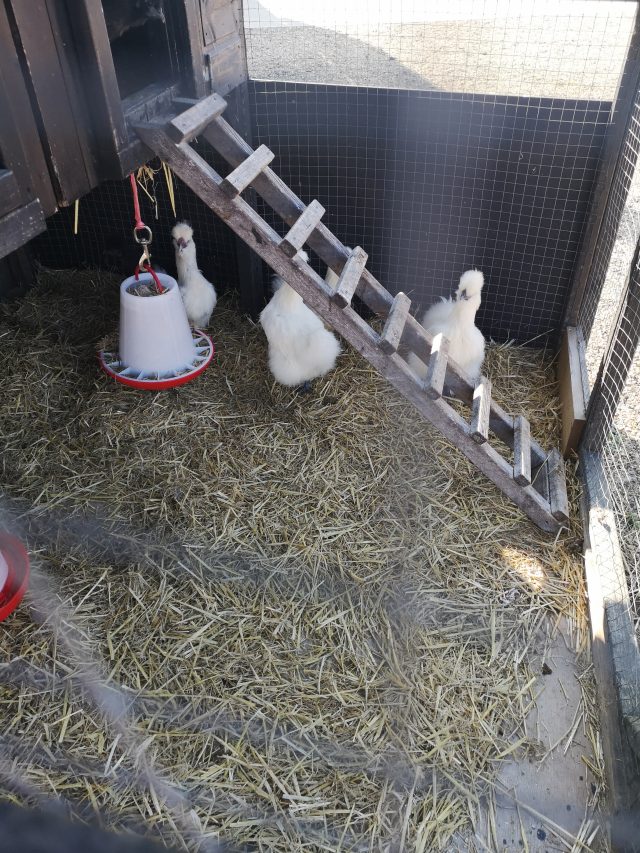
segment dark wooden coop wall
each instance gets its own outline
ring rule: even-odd
[[[363,245],[369,254],[368,268],[394,293],[402,289],[425,308],[438,297],[452,294],[463,271],[474,266],[484,271],[486,282],[478,322],[484,333],[500,341],[514,338],[519,342],[556,343],[610,115],[610,102],[472,95],[283,82],[250,81],[254,144],[263,143],[277,154],[272,167],[305,201],[317,197],[326,209],[324,221],[348,246]]]
[[[228,120],[248,139],[251,126],[248,111],[246,55],[242,35],[242,0],[39,0],[1,0],[0,5],[0,104],[3,120],[0,126],[0,188],[11,188],[11,220],[0,207],[0,265],[10,279],[16,266],[6,256],[40,231],[48,230],[30,245],[39,261],[59,268],[101,266],[129,274],[141,253],[132,240],[132,211],[127,176],[151,157],[129,124],[170,110],[175,99],[201,97],[215,88],[229,100]],[[190,220],[197,232],[200,264],[221,288],[242,279],[252,295],[252,269],[245,249],[202,203],[178,183],[176,187],[176,216]],[[169,233],[174,220],[162,172],[156,182],[159,214],[141,191],[142,216],[154,230],[153,257],[171,272],[173,264]],[[74,202],[80,198],[78,235],[73,234]],[[22,106],[26,119],[18,123]],[[11,101],[11,113],[4,103]]]

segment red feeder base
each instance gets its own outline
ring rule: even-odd
[[[4,531],[0,530],[0,556],[6,564],[8,570],[6,580],[0,591],[0,621],[5,620],[19,605],[28,586],[30,566],[28,554],[22,542]]]
[[[148,390],[164,390],[185,384],[201,374],[209,365],[215,353],[215,348],[211,339],[202,332],[196,330],[192,331],[196,351],[196,356],[192,365],[179,372],[167,374],[146,374],[129,367],[121,362],[117,353],[102,351],[98,353],[99,364],[106,374],[121,383],[137,389]]]

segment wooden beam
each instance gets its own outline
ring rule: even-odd
[[[361,247],[356,246],[353,250],[344,266],[337,284],[332,296],[332,299],[335,304],[343,308],[349,306],[352,298],[355,293],[359,283],[368,258],[367,254]]]
[[[562,457],[559,451],[554,448],[550,452],[547,463],[549,482],[549,501],[553,517],[559,521],[566,523],[569,519],[569,506],[566,485],[566,480],[564,464]]]
[[[528,420],[522,415],[517,415],[514,419],[514,479],[519,485],[526,486],[531,485],[531,457],[530,434],[530,425]]]
[[[587,368],[582,362],[579,344],[578,331],[577,327],[566,327],[563,331],[559,354],[557,374],[558,378],[562,420],[561,441],[561,453],[566,458],[577,449],[586,421],[586,402],[584,394],[583,370]]]
[[[424,389],[427,395],[431,399],[439,399],[442,395],[447,367],[449,347],[449,342],[441,332],[434,337],[426,378],[424,382]]]
[[[261,145],[244,161],[229,174],[222,182],[222,190],[226,193],[229,198],[234,198],[254,182],[255,178],[265,169],[275,156],[266,145]]]
[[[177,143],[191,140],[200,134],[217,116],[221,115],[227,105],[221,96],[216,93],[194,103],[184,112],[178,115],[167,124],[167,135]]]
[[[4,257],[18,249],[38,234],[46,229],[46,223],[40,202],[36,199],[28,204],[18,208],[0,219],[0,258]]]
[[[289,257],[293,257],[302,247],[321,219],[325,212],[325,208],[316,200],[312,201],[299,217],[283,239],[280,244],[283,250]]]
[[[488,438],[490,418],[491,400],[491,381],[487,378],[482,376],[474,392],[472,407],[472,414],[470,428],[471,437],[479,444],[486,442]]]
[[[18,186],[14,173],[10,170],[0,168],[0,217],[5,215],[13,210],[20,205],[22,194]]]
[[[389,314],[387,318],[381,335],[380,344],[382,351],[390,354],[397,351],[401,340],[404,328],[411,306],[411,301],[403,292],[399,292],[394,298]]]

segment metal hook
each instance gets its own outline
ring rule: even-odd
[[[151,229],[146,225],[142,225],[138,227],[134,227],[133,231],[134,239],[138,244],[145,246],[151,244],[153,238]],[[139,231],[147,231],[148,236],[139,237],[138,234]]]

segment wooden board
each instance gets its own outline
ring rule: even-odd
[[[167,126],[167,133],[177,143],[191,140],[200,134],[205,127],[225,110],[226,102],[217,94],[215,93],[195,103],[182,113],[176,116]]]
[[[28,4],[11,0],[11,5],[24,58],[37,108],[44,130],[44,140],[56,186],[58,204],[69,204],[89,191],[97,182],[91,153],[89,132],[91,123],[80,94],[83,77],[68,46],[71,36],[66,30],[68,25],[66,7],[54,0],[32,0]]]
[[[3,258],[23,246],[34,237],[46,229],[46,224],[43,211],[40,202],[36,199],[8,214],[0,220],[0,258]]]
[[[403,292],[399,292],[394,298],[390,312],[387,318],[381,335],[380,346],[383,351],[390,354],[398,350],[407,318],[411,307],[411,300]]]
[[[561,451],[564,458],[568,458],[577,449],[586,421],[586,403],[584,393],[584,383],[583,378],[586,368],[582,360],[579,342],[578,331],[576,327],[566,327],[563,332],[559,354],[557,373],[558,378],[562,420],[561,441]]]
[[[57,203],[29,96],[4,4],[0,3],[0,117],[0,152],[6,168],[13,172],[20,193],[19,204],[24,204],[38,197],[43,211],[47,216],[55,212]]]
[[[18,186],[14,173],[7,169],[0,169],[0,218],[19,206],[23,195]]]
[[[303,246],[307,241],[309,236],[318,224],[325,212],[325,209],[317,200],[313,200],[306,209],[300,216],[282,240],[281,245],[283,250],[289,257],[293,257]]]
[[[517,483],[524,486],[531,484],[531,461],[530,438],[530,425],[528,420],[522,415],[517,415],[514,419],[514,478]]]
[[[472,413],[470,431],[471,436],[477,443],[481,444],[488,441],[491,403],[491,381],[487,378],[482,376],[474,392],[472,408]]]

